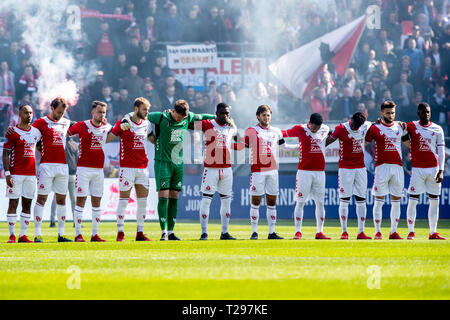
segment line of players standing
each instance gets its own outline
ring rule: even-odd
[[[391,197],[391,226],[390,239],[402,239],[397,232],[400,215],[400,201],[403,189],[403,176],[401,146],[402,141],[411,147],[412,174],[408,192],[410,196],[407,209],[408,239],[414,239],[414,225],[419,194],[428,192],[430,200],[429,211],[430,239],[445,239],[436,232],[439,209],[439,198],[444,166],[444,138],[442,128],[430,121],[430,108],[425,102],[418,105],[419,120],[406,124],[395,121],[395,104],[389,100],[381,104],[381,120],[374,124],[367,122],[362,113],[355,113],[349,122],[338,125],[333,132],[323,123],[320,114],[312,114],[308,123],[284,131],[269,125],[272,113],[270,106],[260,105],[255,113],[259,123],[247,130],[244,138],[235,138],[236,130],[230,116],[230,106],[223,103],[217,106],[215,119],[201,120],[201,128],[205,135],[205,166],[202,178],[202,198],[200,208],[201,240],[206,240],[210,204],[215,191],[221,195],[222,239],[234,239],[228,232],[233,177],[229,155],[231,148],[238,150],[250,147],[252,160],[250,182],[252,239],[258,239],[259,208],[262,196],[266,195],[269,230],[268,239],[282,239],[275,231],[276,215],[276,199],[278,192],[278,174],[277,155],[279,146],[284,150],[299,149],[300,155],[296,183],[294,218],[296,231],[294,239],[302,239],[303,208],[310,196],[314,200],[317,228],[316,239],[331,239],[323,233],[325,214],[324,204],[325,188],[325,147],[339,138],[340,148],[339,171],[339,212],[342,229],[341,239],[348,239],[347,226],[348,211],[351,195],[355,196],[358,221],[358,239],[372,239],[365,234],[367,173],[364,164],[363,148],[374,139],[376,148],[376,165],[373,192],[375,199],[373,216],[376,233],[374,239],[381,239],[381,221],[384,198],[389,193]],[[10,234],[9,242],[15,242],[16,212],[19,198],[22,197],[22,210],[20,216],[20,234],[18,242],[33,242],[25,235],[31,218],[30,207],[37,185],[38,195],[34,210],[35,242],[43,242],[41,231],[43,208],[50,192],[55,192],[58,223],[58,242],[70,242],[64,231],[66,212],[65,201],[68,183],[68,172],[64,149],[67,135],[79,135],[80,143],[75,192],[77,198],[74,216],[77,243],[85,241],[81,233],[82,216],[86,199],[90,194],[92,205],[92,241],[102,242],[98,232],[101,216],[100,204],[103,193],[104,145],[120,136],[121,167],[119,180],[120,198],[117,213],[118,241],[123,241],[123,231],[124,213],[131,189],[135,187],[138,199],[136,241],[149,241],[143,232],[148,191],[147,157],[144,144],[147,138],[149,102],[142,98],[137,98],[134,103],[133,130],[118,121],[113,128],[105,120],[106,104],[95,100],[92,106],[92,119],[73,124],[63,117],[68,105],[63,98],[57,98],[52,101],[50,114],[32,123],[32,109],[25,105],[20,108],[21,123],[7,132],[3,155],[9,202],[7,217]],[[42,156],[36,180],[34,151],[37,144]],[[300,143],[292,145],[285,143],[284,137],[297,137]]]

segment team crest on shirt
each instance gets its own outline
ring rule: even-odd
[[[208,191],[210,191],[211,187],[210,189],[210,186],[207,186],[206,189]]]
[[[411,187],[411,191],[414,192],[415,190],[415,188],[413,187]]]

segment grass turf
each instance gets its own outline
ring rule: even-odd
[[[238,241],[219,241],[220,225],[218,221],[209,222],[209,241],[197,241],[200,235],[199,221],[179,222],[175,229],[177,235],[185,241],[170,241],[134,242],[135,222],[125,222],[126,243],[115,243],[116,223],[101,223],[100,234],[108,242],[104,243],[56,243],[57,228],[49,228],[46,221],[43,225],[43,244],[7,244],[8,230],[6,222],[0,224],[0,299],[227,299],[450,299],[450,241],[428,241],[428,223],[425,219],[416,222],[416,241],[387,240],[389,233],[389,220],[385,219],[382,231],[385,240],[356,241],[356,221],[349,220],[349,232],[351,240],[338,240],[341,232],[338,221],[327,220],[323,231],[333,240],[314,240],[315,222],[306,220],[303,225],[303,240],[297,241],[291,240],[295,230],[291,220],[277,222],[277,232],[287,240],[266,240],[268,228],[263,218],[259,227],[260,240],[254,241],[249,240],[251,229],[248,221],[231,221],[230,232]],[[145,224],[145,232],[151,239],[158,240],[160,235],[158,222],[150,222]],[[440,220],[439,230],[443,236],[450,237],[450,220]],[[380,275],[379,289],[375,289],[377,276],[369,271],[371,266],[377,266]],[[83,223],[84,238],[90,240],[91,223]],[[72,221],[66,224],[67,235],[73,239]],[[406,238],[407,230],[403,219],[399,233]],[[368,221],[367,235],[374,236],[372,223]],[[28,235],[33,236],[34,226],[30,224]],[[78,278],[80,289],[73,289]],[[18,234],[19,222],[15,228]]]

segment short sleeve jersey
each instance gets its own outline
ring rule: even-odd
[[[314,133],[310,130],[308,124],[294,126],[293,128],[286,130],[282,130],[283,137],[297,137],[299,140],[300,150],[298,170],[315,171],[324,171],[325,167],[325,159],[326,139],[330,130],[330,128],[326,125],[322,124],[319,130]]]
[[[263,127],[258,124],[258,125],[248,128],[245,133],[245,143],[250,147],[251,163],[251,172],[258,172],[276,170],[278,169],[277,162],[278,164],[278,147],[283,137],[281,130],[278,128],[270,126],[266,128]]]
[[[407,129],[410,136],[411,144],[411,157],[412,167],[421,168],[430,168],[438,166],[438,153],[437,151],[438,147],[445,146],[445,143],[443,130],[440,126],[430,122],[428,126],[422,126],[418,121],[414,121],[407,124]]]
[[[343,123],[337,126],[331,134],[334,139],[339,139],[339,168],[354,169],[361,168],[365,168],[364,159],[364,152],[363,152],[365,141],[365,137],[371,125],[371,122],[366,121],[359,129],[355,131],[351,129],[350,122]]]
[[[373,124],[368,131],[365,139],[368,143],[375,139],[375,167],[384,164],[394,164],[402,166],[402,149],[401,151],[402,136],[406,135],[407,131],[402,129],[400,123],[395,121],[390,126],[383,123]]]
[[[215,120],[202,120],[202,130],[205,136],[206,141],[205,145],[204,166],[211,168],[226,168],[231,167],[231,150],[234,144],[233,140],[233,136],[236,135],[236,129],[228,125],[221,125]]]
[[[66,159],[65,151],[66,139],[67,133],[70,126],[70,119],[62,118],[58,121],[51,120],[48,116],[46,116],[36,120],[32,125],[40,131],[42,136],[42,141],[41,164],[46,163],[50,163],[67,164]]]
[[[12,151],[9,159],[10,171],[12,175],[19,175],[34,176],[36,175],[35,162],[35,148],[36,144],[41,138],[41,134],[39,130],[33,127],[28,130],[21,129],[16,125],[12,134],[6,134],[6,141],[3,146],[4,149]]]
[[[120,125],[121,121],[119,120],[115,125],[111,132],[115,135],[120,137],[120,168],[147,168],[148,164],[148,158],[145,146],[147,138],[147,133],[149,126],[149,120],[141,120],[138,124],[132,120],[130,122],[131,128],[125,131],[121,129]]]
[[[105,154],[104,151],[107,135],[111,128],[111,124],[100,124],[99,126],[95,126],[91,119],[85,121],[81,121],[70,127],[68,133],[70,135],[79,135],[80,142],[79,147],[79,154],[77,166],[79,167],[96,168],[100,169],[104,167]]]

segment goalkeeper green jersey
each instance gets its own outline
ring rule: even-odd
[[[171,162],[177,165],[179,164],[183,164],[183,144],[184,136],[189,125],[195,121],[210,119],[214,119],[216,115],[206,114],[195,114],[191,111],[183,121],[177,122],[172,118],[171,112],[154,112],[148,114],[148,120],[155,125],[155,160]]]

